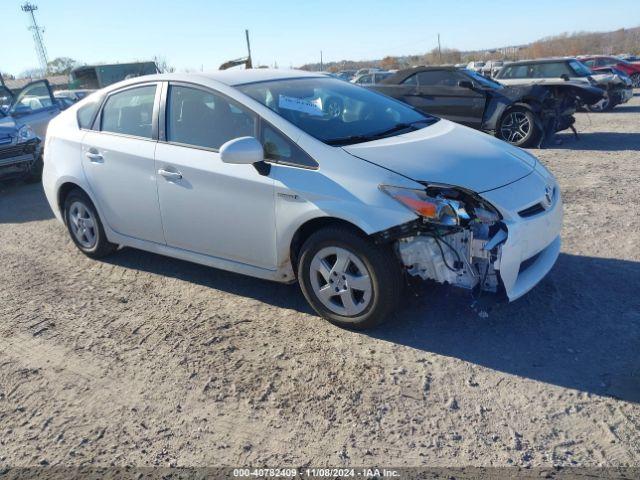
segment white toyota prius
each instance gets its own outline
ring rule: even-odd
[[[364,329],[390,316],[397,307],[407,275],[467,289],[476,295],[488,290],[512,302],[533,288],[551,269],[559,255],[562,206],[560,191],[553,175],[530,154],[483,133],[427,115],[384,95],[327,76],[287,70],[246,70],[199,74],[170,74],[139,77],[104,88],[65,111],[50,123],[44,151],[43,183],[49,203],[79,249],[90,257],[102,257],[123,245],[282,283],[298,281],[308,302],[322,316],[339,325]]]

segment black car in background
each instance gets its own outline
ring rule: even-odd
[[[601,89],[570,82],[554,85],[532,85],[508,87],[472,71],[453,67],[418,67],[398,72],[384,80],[380,84],[369,87],[409,104],[422,111],[486,132],[519,147],[540,146],[555,133],[572,127],[575,120],[573,115],[581,103],[591,104],[600,100],[604,93]]]

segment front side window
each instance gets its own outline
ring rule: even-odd
[[[405,79],[402,83],[404,85],[416,86],[417,84],[417,74],[414,74],[409,77]]]
[[[319,165],[302,150],[278,131],[266,123],[263,123],[261,141],[262,141],[265,154],[265,159],[278,163],[314,168]]]
[[[170,86],[167,104],[166,121],[166,129],[167,141],[182,144],[218,150],[226,142],[235,138],[246,136],[254,136],[256,120],[255,115],[235,103],[218,94],[205,90],[180,86]]]
[[[106,101],[102,111],[101,131],[129,135],[145,138],[152,138],[152,120],[156,86],[152,85],[132,88],[110,95]]]
[[[325,143],[332,145],[347,145],[392,136],[428,126],[438,120],[412,108],[405,104],[374,91],[332,78],[299,78],[295,79],[270,81],[240,85],[236,88],[267,107],[308,134]]]

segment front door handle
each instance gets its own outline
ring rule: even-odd
[[[169,180],[178,180],[182,179],[182,174],[179,172],[168,171],[163,169],[159,169],[157,173],[162,176]]]
[[[102,155],[96,152],[89,151],[85,153],[85,155],[91,162],[98,163],[102,163],[103,159]]]

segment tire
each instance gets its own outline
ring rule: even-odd
[[[334,226],[321,229],[312,234],[302,246],[298,264],[298,278],[303,294],[312,308],[321,316],[340,327],[357,330],[367,329],[377,325],[392,316],[398,305],[403,286],[403,277],[400,263],[390,246],[377,245],[365,238],[354,230],[343,226]]]
[[[535,145],[539,139],[542,132],[536,122],[536,118],[533,112],[525,107],[513,107],[505,112],[496,131],[496,137],[512,145],[525,148]]]
[[[87,195],[81,189],[73,189],[66,197],[64,203],[64,217],[66,225],[72,240],[78,249],[90,258],[100,258],[108,255],[112,253],[117,249],[117,245],[110,243],[107,239],[99,216],[93,204]]]
[[[640,88],[640,73],[633,73],[635,74],[631,75],[632,84],[633,88]]]

